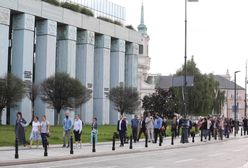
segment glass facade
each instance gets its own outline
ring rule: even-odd
[[[95,16],[97,17],[100,16],[110,18],[110,19],[118,21],[122,23],[125,23],[126,19],[126,8],[122,6],[116,4],[107,0],[60,0],[60,2],[68,2],[78,4],[87,8],[93,11]]]

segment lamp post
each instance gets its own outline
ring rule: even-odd
[[[247,81],[248,83],[247,78],[247,60],[246,62],[246,66],[245,79],[245,117],[247,117]]]
[[[186,90],[187,82],[186,78],[187,74],[187,2],[198,2],[198,0],[185,0],[185,32],[185,40],[184,57],[184,75],[183,92],[183,109],[184,107],[183,115],[182,130],[181,143],[188,143],[188,131],[189,127],[187,119],[187,95]]]
[[[187,79],[186,81],[187,71],[187,4],[188,0],[185,0],[185,21],[184,19],[185,23],[185,37],[184,41],[185,39],[184,54],[184,74],[183,91],[183,115],[182,130],[181,143],[188,143],[188,134],[187,121],[186,117],[187,119],[187,108],[186,93]]]
[[[236,89],[237,91],[236,84],[236,74],[241,71],[235,71],[234,74],[234,85],[235,83],[234,88],[234,115],[235,127],[234,136],[236,136],[236,132],[237,134],[236,130],[237,132],[237,110],[236,95]]]

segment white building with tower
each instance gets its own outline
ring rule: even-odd
[[[92,90],[92,98],[80,108],[74,111],[80,114],[83,121],[87,123],[91,121],[93,116],[97,116],[99,124],[117,123],[118,115],[106,95],[110,88],[123,84],[127,86],[137,87],[141,94],[143,89],[153,89],[154,87],[145,83],[150,65],[150,58],[148,54],[149,37],[146,32],[146,27],[144,21],[143,4],[142,9],[141,23],[138,28],[139,31],[132,30],[125,27],[111,23],[67,9],[47,3],[41,0],[1,0],[0,4],[0,76],[2,77],[10,72],[27,82],[38,84],[44,80],[57,72],[66,72],[72,77],[79,79],[83,85]],[[106,0],[96,1],[98,0],[83,0],[80,4],[92,10],[96,16],[104,16],[120,22],[125,23],[125,8]],[[2,118],[3,123],[7,122],[11,124],[15,124],[16,114],[18,111],[22,112],[24,117],[27,121],[31,121],[31,103],[28,98],[24,98],[16,107],[9,109],[5,109]],[[52,124],[54,121],[54,110],[37,98],[35,105],[35,115],[41,116],[45,114]],[[78,3],[76,0],[72,3]]]

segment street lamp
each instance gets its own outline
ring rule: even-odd
[[[248,83],[247,76],[247,60],[246,62],[246,66],[245,79],[245,117],[247,117],[247,81]]]
[[[198,2],[198,0],[185,0],[185,40],[184,61],[184,75],[183,92],[183,106],[184,110],[183,115],[182,130],[183,128],[182,132],[181,141],[183,143],[188,143],[188,131],[189,127],[188,122],[186,116],[187,118],[187,100],[186,95],[187,97],[186,90],[187,82],[186,78],[187,74],[187,2]]]
[[[235,117],[234,115],[235,127],[234,136],[236,136],[236,135],[237,131],[236,133],[237,129],[237,110],[236,95],[236,89],[237,91],[236,84],[236,74],[241,71],[235,71],[234,74],[234,85],[235,83],[234,90],[234,113]]]

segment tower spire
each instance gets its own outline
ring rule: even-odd
[[[147,35],[147,28],[145,24],[144,23],[144,9],[143,0],[142,0],[141,13],[140,24],[138,26],[138,31],[145,35]]]

